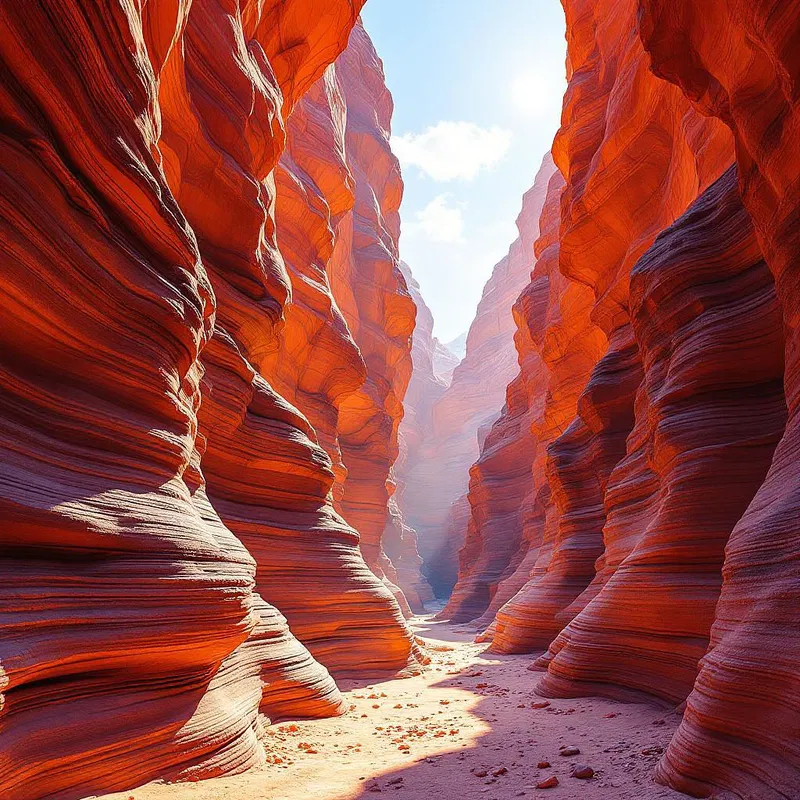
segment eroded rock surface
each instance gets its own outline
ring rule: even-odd
[[[549,374],[532,398],[544,407],[541,424],[529,416],[523,427],[514,421],[525,380],[540,380],[540,362],[526,358],[531,344],[519,334],[520,376],[508,387],[509,406],[488,437],[473,473],[474,506],[501,509],[513,523],[505,536],[484,536],[491,529],[471,521],[458,583],[446,613],[479,626],[479,637],[500,652],[550,650],[535,663],[546,671],[538,691],[559,696],[592,693],[688,702],[685,718],[658,769],[659,779],[698,796],[727,790],[739,797],[791,798],[800,780],[798,750],[797,540],[793,533],[796,378],[795,310],[800,148],[797,107],[799,11],[792,4],[716,2],[699,8],[688,2],[583,3],[566,1],[570,81],[554,155],[565,180],[556,236],[560,287],[546,298],[540,276],[546,272],[545,221],[532,282],[522,295],[529,328],[545,327],[541,357]],[[532,465],[526,492],[510,491],[510,480],[482,481],[495,460],[522,469],[520,451]],[[499,611],[492,604],[504,585],[521,570],[530,579]],[[531,547],[515,521],[526,514],[542,532]],[[548,447],[543,470],[531,453],[538,439]],[[542,505],[533,513],[536,487],[542,487]]]
[[[2,195],[2,364],[0,501],[5,629],[0,648],[0,794],[13,799],[49,796],[68,798],[133,786],[156,777],[193,779],[243,770],[264,760],[261,732],[265,719],[337,714],[342,700],[326,666],[337,672],[406,668],[416,658],[396,600],[362,560],[357,533],[333,510],[331,487],[343,470],[336,439],[342,397],[358,392],[369,372],[333,300],[326,271],[341,220],[357,208],[360,175],[341,158],[347,111],[328,66],[347,45],[361,2],[287,0],[262,3],[152,2],[142,8],[102,1],[4,7],[0,112],[4,120]],[[414,319],[387,307],[386,330],[406,340]],[[298,107],[288,135],[291,150],[275,173],[287,139],[287,118]],[[383,80],[370,60],[360,67],[375,85]],[[357,227],[367,237],[378,218],[365,214]],[[401,185],[397,176],[386,208],[395,210]],[[390,464],[394,448],[391,431],[385,441]],[[297,102],[318,81],[305,106]]]

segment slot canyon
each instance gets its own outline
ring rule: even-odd
[[[439,332],[439,308],[404,242],[424,225],[402,205],[413,176],[393,127],[392,81],[366,14],[385,0],[0,0],[0,800],[354,800],[380,794],[404,800],[539,797],[596,800],[800,800],[800,0],[514,0],[529,7],[553,6],[565,24],[566,58],[549,67],[566,81],[548,146],[515,140],[538,167],[515,197],[515,227],[484,285],[461,352]],[[503,3],[441,1],[453,17],[479,6],[492,15]],[[425,60],[414,41],[404,41],[405,60]],[[490,45],[466,59],[500,58]]]

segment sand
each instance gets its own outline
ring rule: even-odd
[[[343,717],[326,720],[286,722],[267,729],[268,766],[242,775],[187,784],[152,783],[137,789],[105,796],[105,800],[351,800],[387,795],[397,800],[469,800],[473,798],[496,800],[517,797],[581,798],[587,800],[650,800],[686,797],[652,782],[652,770],[680,720],[677,715],[652,706],[627,704],[595,698],[546,702],[533,691],[539,675],[528,670],[532,656],[497,656],[483,652],[485,646],[472,643],[474,631],[418,616],[413,622],[433,661],[423,676],[365,684],[343,683],[349,710]],[[576,765],[588,765],[596,773],[592,779],[579,779],[570,775]],[[538,783],[557,776],[558,787],[537,790]],[[567,757],[558,753],[563,746],[578,747],[580,754]]]

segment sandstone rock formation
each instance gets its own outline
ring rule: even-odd
[[[521,374],[508,388],[508,406],[487,440],[472,475],[472,508],[497,510],[471,520],[458,583],[446,613],[456,619],[473,619],[494,650],[506,652],[550,651],[535,662],[547,671],[539,690],[554,695],[597,693],[687,702],[684,720],[658,769],[658,778],[697,797],[725,791],[742,798],[792,798],[800,782],[797,610],[800,604],[795,512],[796,306],[800,132],[797,108],[799,11],[794,4],[746,3],[587,2],[567,1],[570,82],[553,154],[565,179],[557,238],[559,287],[546,298],[539,276],[546,273],[545,220],[532,281],[516,308],[530,330],[545,329],[541,349],[517,334]],[[523,570],[531,579],[498,611],[494,602]],[[549,374],[526,400],[524,383],[541,381],[541,364],[525,355],[539,352]],[[520,535],[522,516],[535,521],[541,539]],[[510,488],[529,464],[533,465],[524,492]],[[540,470],[533,449],[543,441],[548,450]],[[492,534],[493,519],[505,519],[502,534]],[[540,422],[525,407],[541,403]]]
[[[689,2],[667,4],[654,0],[642,0],[641,35],[658,75],[678,85],[699,109],[724,121],[735,135],[742,201],[753,221],[765,260],[773,275],[785,333],[787,425],[767,475],[750,506],[734,528],[726,552],[722,589],[710,642],[681,726],[660,767],[660,776],[677,787],[698,794],[724,788],[767,799],[793,797],[800,782],[800,754],[797,723],[800,706],[800,639],[796,613],[800,600],[800,539],[797,535],[798,482],[797,443],[800,438],[798,422],[798,252],[800,248],[800,111],[797,104],[800,81],[800,7],[795,3],[716,1],[704,6],[702,14]]]
[[[519,293],[529,280],[533,264],[532,245],[538,233],[538,223],[548,179],[554,168],[548,157],[539,173],[536,185],[523,199],[523,208],[517,221],[520,237],[512,244],[507,256],[496,265],[486,285],[467,339],[467,352],[464,359],[454,370],[452,382],[443,395],[433,406],[431,426],[426,433],[424,443],[407,467],[406,490],[414,499],[405,512],[409,523],[417,532],[420,552],[428,565],[424,570],[438,595],[446,596],[452,586],[456,572],[455,556],[466,532],[456,521],[463,517],[453,506],[467,490],[468,469],[479,453],[479,428],[485,427],[484,436],[501,410],[506,386],[516,372],[516,352],[513,345],[514,320],[510,310]]]
[[[403,413],[402,401],[412,372],[411,340],[417,312],[399,267],[398,244],[400,229],[399,209],[403,188],[399,164],[389,145],[392,98],[384,83],[382,66],[364,29],[359,25],[354,29],[349,46],[336,65],[347,109],[345,144],[348,162],[355,181],[355,200],[353,210],[339,225],[337,242],[330,266],[331,284],[340,309],[367,365],[366,381],[341,401],[338,434],[347,475],[337,506],[347,521],[361,533],[361,550],[368,565],[404,603],[403,594],[396,585],[398,576],[382,547],[382,536],[389,520],[389,501],[395,489],[392,467],[398,455],[398,429]],[[410,541],[401,535],[398,545],[401,549]]]
[[[4,122],[0,266],[3,276],[0,415],[3,603],[7,626],[0,647],[0,794],[13,800],[41,796],[75,797],[128,787],[156,777],[196,778],[244,769],[263,760],[260,711],[273,718],[337,713],[341,699],[329,673],[291,633],[277,603],[322,662],[339,672],[405,667],[415,656],[398,605],[360,558],[357,534],[332,510],[330,490],[340,466],[334,436],[339,399],[357,393],[367,371],[333,301],[324,273],[336,227],[358,197],[359,169],[350,176],[339,155],[346,110],[329,75],[303,111],[309,124],[289,135],[291,150],[276,176],[289,114],[345,46],[361,3],[319,0],[151,2],[143,6],[73,1],[49,7],[35,3],[3,7],[1,112]],[[379,324],[407,340],[414,317],[392,310]],[[396,354],[369,355],[395,369]],[[396,210],[399,177],[385,207]],[[377,218],[362,215],[361,237]]]
[[[574,415],[567,417],[560,436],[548,447],[548,481],[558,516],[545,573],[528,584],[498,615],[493,648],[507,652],[544,648],[580,608],[573,604],[594,578],[594,561],[603,553],[604,497],[610,473],[625,453],[625,441],[632,428],[634,399],[641,377],[638,350],[630,327],[628,310],[629,270],[664,227],[673,221],[730,162],[731,142],[725,127],[696,113],[682,94],[650,73],[641,40],[623,34],[636,24],[636,3],[614,3],[613,11],[602,3],[588,4],[578,1],[565,5],[570,33],[568,55],[572,79],[564,103],[564,124],[555,139],[553,153],[567,184],[562,194],[559,269],[569,281],[591,288],[593,297],[588,316],[565,317],[562,324],[569,331],[564,349],[589,355],[580,371],[573,369],[568,381],[581,392]],[[557,369],[550,381],[547,402],[572,410],[572,392],[561,386]]]
[[[419,555],[417,533],[406,524],[404,509],[413,509],[417,498],[405,495],[408,470],[419,458],[419,453],[431,426],[433,406],[444,393],[448,384],[448,374],[459,360],[433,336],[433,315],[422,297],[419,286],[406,263],[399,263],[408,289],[417,309],[416,322],[412,339],[412,354],[413,372],[404,400],[404,415],[399,430],[399,455],[394,468],[397,490],[391,504],[396,510],[384,535],[384,543],[390,557],[398,572],[398,581],[414,613],[424,613],[426,602],[433,600],[433,592],[427,580],[421,573],[422,560]],[[402,546],[392,544],[399,538],[408,539],[408,543]]]
[[[637,425],[647,429],[645,437],[631,436],[626,457],[609,480],[603,568],[596,576],[591,600],[550,647],[554,658],[542,686],[551,693],[604,692],[604,676],[610,676],[613,694],[624,688],[680,702],[689,694],[697,674],[697,663],[706,650],[720,588],[725,545],[732,530],[763,480],[785,423],[782,328],[772,278],[763,261],[750,221],[739,200],[735,168],[729,169],[647,252],[632,271],[630,308],[643,370],[642,398],[637,405]],[[629,508],[641,502],[640,488],[647,487],[647,516],[632,517]],[[639,479],[630,467],[634,460],[648,479]]]

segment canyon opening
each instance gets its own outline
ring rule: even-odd
[[[800,800],[800,0],[0,0],[0,799],[5,800],[354,800],[382,793],[402,800],[487,798]]]

